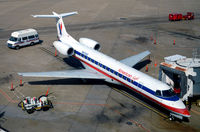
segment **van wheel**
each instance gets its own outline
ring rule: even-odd
[[[17,45],[15,49],[18,50],[21,48],[18,46]]]
[[[35,44],[32,42],[29,44],[32,46]]]

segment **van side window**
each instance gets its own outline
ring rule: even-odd
[[[27,37],[23,37],[22,40],[27,40]]]
[[[21,42],[21,38],[17,38],[19,39],[17,41]]]
[[[32,36],[28,36],[28,39],[33,39],[34,37],[34,35],[30,35]]]

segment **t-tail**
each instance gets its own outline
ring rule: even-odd
[[[71,16],[79,13],[77,12],[72,12],[66,13],[58,14],[55,12],[51,12],[54,14],[50,15],[32,15],[33,17],[44,18],[56,18],[56,22],[57,30],[58,37],[59,39],[63,37],[63,36],[67,36],[68,34],[65,28],[65,26],[62,18],[64,17]]]

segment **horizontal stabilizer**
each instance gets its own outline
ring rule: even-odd
[[[72,70],[58,71],[42,72],[29,72],[23,73],[19,73],[17,74],[21,76],[32,77],[50,77],[65,78],[76,78],[91,79],[105,79],[105,77],[100,75],[101,74],[95,73],[97,72],[90,71],[86,69],[81,69],[83,70]]]
[[[120,61],[122,63],[126,64],[126,65],[131,67],[135,65],[142,60],[142,59],[150,54],[150,51],[145,51],[143,52],[138,54],[124,59]]]
[[[53,13],[52,11],[53,15],[32,15],[33,17],[38,18],[62,18],[60,17],[64,18],[63,17],[71,16],[77,14],[78,14],[78,12],[74,12],[64,13],[58,14],[54,12]]]

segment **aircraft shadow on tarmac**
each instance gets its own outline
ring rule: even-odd
[[[63,58],[63,61],[70,66],[75,68],[78,69],[84,69],[84,67],[81,62],[77,59],[73,57],[69,56],[71,57]]]
[[[148,64],[152,63],[151,62],[151,60],[147,59],[145,60],[140,62],[133,66],[133,68],[138,69],[136,70],[140,70]]]
[[[3,124],[7,119],[3,116],[5,116],[5,112],[6,111],[0,113],[0,132],[1,130],[1,129],[5,131],[5,132],[9,132],[9,131],[3,128],[2,128],[1,124]],[[0,111],[1,111],[1,110],[0,109]]]
[[[94,84],[99,85],[105,85],[104,81],[103,80],[89,79],[78,79],[74,78],[76,79],[61,79],[47,80],[37,81],[33,81],[27,82],[31,85],[96,85]]]

